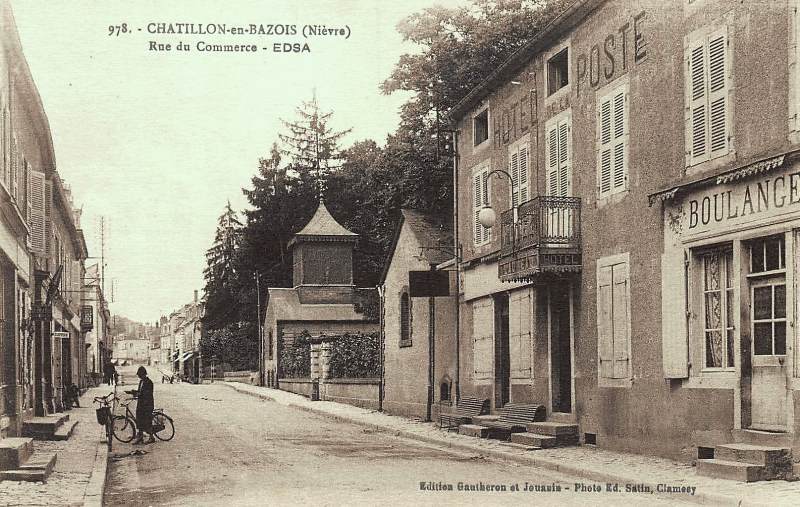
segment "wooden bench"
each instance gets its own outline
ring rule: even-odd
[[[440,428],[446,428],[449,430],[456,429],[463,424],[469,424],[474,416],[482,415],[488,412],[489,404],[489,400],[469,397],[462,397],[454,409],[448,412],[442,412],[439,416],[439,424]]]
[[[480,423],[489,428],[489,437],[506,440],[510,439],[511,433],[518,433],[527,431],[526,425],[532,422],[544,421],[546,416],[546,411],[544,405],[530,404],[520,404],[508,403],[499,410],[500,418],[495,421],[488,421]]]

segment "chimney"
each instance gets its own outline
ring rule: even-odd
[[[198,290],[194,290],[194,303],[197,304],[198,302]]]

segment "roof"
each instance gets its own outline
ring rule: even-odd
[[[298,290],[290,288],[269,288],[269,308],[264,315],[265,322],[270,319],[270,311],[276,321],[343,321],[350,322],[357,321],[370,322],[364,314],[356,312],[354,304],[305,304],[301,303]]]
[[[562,33],[578,23],[597,7],[607,0],[577,0],[561,14],[552,21],[527,43],[516,51],[502,64],[480,84],[474,88],[451,109],[448,114],[452,122],[457,121],[495,89],[509,79],[533,58],[535,54],[555,43]]]
[[[296,234],[299,236],[356,236],[358,235],[348,230],[335,220],[325,205],[321,198],[318,207],[315,213],[311,219],[303,229]]]
[[[384,282],[399,242],[401,232],[404,225],[408,227],[420,246],[420,254],[430,265],[438,265],[454,257],[453,230],[448,216],[446,219],[432,214],[410,209],[402,209],[399,221],[396,226],[394,238],[390,250],[390,254],[385,263],[381,276],[380,283]]]

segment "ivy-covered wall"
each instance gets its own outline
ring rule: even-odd
[[[310,336],[306,331],[281,346],[280,362],[284,378],[308,378],[310,375]]]
[[[347,333],[343,335],[326,339],[326,341],[330,340],[329,378],[375,378],[380,376],[380,343],[378,333],[362,334],[351,334]]]

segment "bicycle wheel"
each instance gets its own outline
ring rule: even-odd
[[[105,425],[106,433],[107,448],[109,453],[112,451],[113,441],[113,422],[110,420],[108,420]]]
[[[135,422],[126,416],[116,415],[113,418],[113,435],[119,442],[128,443],[134,439],[136,432]]]
[[[153,414],[153,425],[155,437],[163,441],[168,441],[172,439],[175,433],[173,421],[170,417],[160,412]],[[155,432],[155,428],[163,428],[161,429]]]

